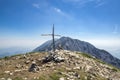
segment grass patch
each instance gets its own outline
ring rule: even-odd
[[[117,72],[119,70],[116,68],[112,68],[112,72],[113,71]]]
[[[53,80],[59,80],[60,76],[55,73],[51,75],[50,74],[50,79]]]
[[[17,55],[12,55],[11,57],[21,56],[23,54],[15,54]]]
[[[39,79],[35,79],[38,80],[46,80],[46,76],[40,76]]]
[[[16,77],[12,80],[24,80],[20,77]]]
[[[20,56],[23,54],[14,54],[16,55],[6,56],[2,58],[0,58],[0,60],[4,59],[7,60],[13,57]]]
[[[40,79],[32,79],[35,80],[60,80],[58,79],[62,76],[57,72],[53,73],[45,75],[42,75],[38,78]]]
[[[94,58],[92,56],[86,53],[81,53],[83,56],[89,58]]]
[[[98,76],[94,79],[97,80],[109,80],[105,78],[100,76]]]
[[[111,65],[108,65],[112,67],[112,71],[119,72],[120,72],[120,68],[118,68],[110,64]]]
[[[82,54],[82,56],[93,59],[98,62],[103,64],[107,64],[107,63],[99,59],[95,58],[89,54],[85,53],[81,53],[77,52],[77,54],[80,53],[78,54]]]
[[[25,54],[32,54],[36,52],[34,52],[28,52]]]
[[[107,63],[99,59],[95,59],[97,58],[93,59],[100,63],[104,64],[108,64]]]

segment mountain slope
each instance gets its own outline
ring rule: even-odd
[[[63,37],[55,41],[56,48],[59,49],[59,45],[60,46],[63,48],[61,49],[73,51],[78,51],[87,53],[99,59],[103,60],[103,61],[113,65],[120,68],[120,60],[112,56],[111,54],[104,50],[101,50],[95,47],[91,44],[87,42],[82,41],[75,39],[74,39],[67,37]],[[45,50],[49,51],[52,50],[52,41],[49,41],[49,44],[47,41],[47,44],[45,43],[42,45],[33,50],[34,52],[41,51],[47,51]]]
[[[120,73],[119,69],[113,67],[103,63],[102,61],[98,60],[91,56],[87,54],[80,52],[75,52],[64,50],[59,50],[61,51],[56,51],[56,55],[64,59],[64,62],[61,62],[57,63],[53,61],[51,61],[47,63],[41,63],[41,62],[45,56],[46,56],[50,53],[45,52],[43,53],[38,52],[21,55],[18,55],[10,57],[6,57],[2,59],[0,59],[0,80],[120,80]],[[33,62],[38,66],[34,68],[38,68],[37,67],[40,69],[34,69],[37,71],[33,72],[29,72],[29,69],[31,65]]]

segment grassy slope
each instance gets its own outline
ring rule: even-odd
[[[45,71],[43,70],[37,73],[28,72],[28,70],[21,71],[17,72],[14,72],[13,75],[7,74],[3,72],[8,71],[12,72],[16,70],[16,65],[20,64],[24,66],[28,66],[28,68],[31,64],[32,63],[26,64],[25,65],[26,57],[25,59],[23,55],[17,55],[15,56],[7,57],[0,59],[0,63],[3,63],[0,66],[0,78],[12,78],[14,80],[25,80],[26,77],[29,80],[59,80],[60,77],[65,77],[63,78],[67,79],[67,75],[65,74],[60,73],[62,72],[67,73],[71,72],[75,72],[80,75],[80,79],[75,79],[78,80],[91,80],[91,76],[90,76],[91,74],[86,72],[85,71],[81,69],[82,70],[67,70],[66,67],[71,67],[74,65],[70,65],[70,66],[66,64],[62,63],[58,64],[54,64],[54,68],[55,66],[54,70],[52,67],[46,67],[46,70]],[[31,62],[33,60],[42,59],[45,55],[46,57],[46,53],[42,53],[36,52],[38,53],[27,53],[26,56],[30,58]],[[87,54],[81,53],[79,54],[85,57],[93,59],[97,62],[103,63],[103,64],[105,63],[101,61],[96,59],[89,55]],[[92,75],[96,76],[95,77],[94,80],[107,80],[106,78],[100,77],[102,76],[92,74]],[[114,68],[112,68],[116,71],[118,71],[118,69]],[[20,67],[22,68],[17,68],[19,69],[26,68],[24,67]]]

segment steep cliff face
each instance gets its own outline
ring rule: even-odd
[[[56,40],[55,43],[56,49],[60,49],[61,48],[65,50],[76,51],[84,52],[89,54],[99,59],[103,60],[103,61],[113,65],[120,68],[120,60],[111,55],[110,53],[104,50],[101,50],[97,48],[91,44],[87,42],[78,40],[77,39],[73,39],[68,37],[63,37],[61,38]],[[52,41],[48,41],[46,42],[42,45],[33,50],[33,51],[37,52],[35,51],[48,51],[52,50]]]

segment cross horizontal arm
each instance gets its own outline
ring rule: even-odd
[[[51,36],[54,34],[43,34],[40,36]],[[60,36],[62,35],[53,35],[55,36]]]
[[[52,34],[43,34],[40,36],[52,36]]]
[[[62,36],[60,35],[53,35],[56,36]]]

